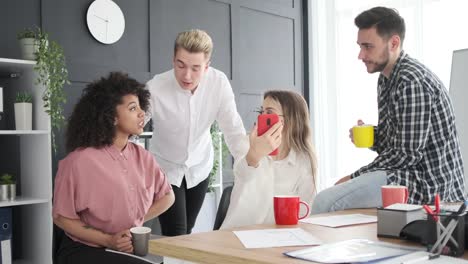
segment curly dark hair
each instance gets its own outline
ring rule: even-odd
[[[116,106],[122,103],[122,98],[127,95],[131,94],[137,96],[139,100],[140,106],[145,112],[149,109],[150,92],[145,87],[145,85],[128,76],[127,74],[119,72],[111,72],[109,75],[91,83],[85,88],[69,119],[66,134],[66,148],[69,153],[78,148],[94,147],[99,148],[105,146],[111,145],[116,132],[114,123],[117,113]]]

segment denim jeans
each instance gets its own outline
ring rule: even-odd
[[[387,176],[385,171],[373,171],[359,176],[346,182],[336,185],[318,193],[315,198],[312,205],[311,213],[315,214],[341,210],[355,208],[369,208],[382,206],[381,191],[381,186],[386,185],[387,183]]]

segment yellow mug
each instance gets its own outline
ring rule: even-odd
[[[371,125],[363,125],[359,126],[355,126],[352,128],[353,136],[354,143],[356,147],[363,148],[369,148],[373,146],[374,140],[374,127]]]

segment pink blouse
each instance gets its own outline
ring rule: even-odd
[[[104,147],[99,149],[95,148],[89,148],[79,149],[72,152],[59,162],[58,172],[55,179],[53,213],[53,217],[61,216],[72,219],[79,219],[86,224],[105,233],[113,234],[135,226],[142,226],[145,216],[154,201],[158,200],[171,191],[171,187],[162,171],[151,153],[130,141],[122,152],[113,146]],[[73,240],[92,246],[98,246],[88,242],[82,241],[68,234]]]

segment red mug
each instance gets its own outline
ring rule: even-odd
[[[384,208],[393,204],[398,203],[407,203],[408,197],[408,190],[406,186],[394,185],[386,185],[381,187],[382,199],[382,203]]]
[[[296,225],[300,219],[307,217],[309,213],[309,205],[303,201],[302,202],[298,196],[277,195],[279,196],[274,196],[274,209],[275,221],[277,225]],[[300,204],[302,204],[306,207],[307,211],[305,215],[301,217],[299,215]]]

